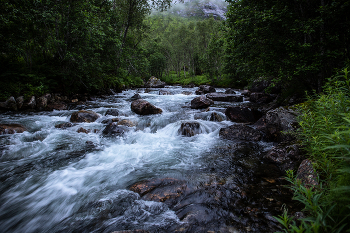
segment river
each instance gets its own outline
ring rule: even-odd
[[[262,172],[270,169],[260,158],[274,143],[235,142],[219,139],[219,129],[236,123],[226,120],[224,108],[238,103],[217,102],[207,112],[190,108],[190,101],[196,96],[181,94],[185,91],[194,93],[196,88],[166,87],[174,95],[158,95],[158,88],[146,94],[143,89],[131,90],[74,106],[70,110],[62,111],[25,113],[2,113],[0,123],[21,123],[29,130],[21,134],[0,135],[0,204],[0,232],[107,232],[142,229],[151,232],[207,232],[211,230],[217,232],[272,231],[280,229],[272,216],[281,213],[281,206],[290,197],[274,174],[269,174]],[[179,197],[170,198],[173,202],[160,202],[141,197],[138,193],[131,191],[130,186],[141,181],[166,178],[176,181],[161,187],[186,187]],[[103,136],[102,131],[106,125],[101,121],[115,117],[104,114],[109,109],[118,109],[120,119],[128,119],[137,125],[122,136]],[[131,98],[137,91],[143,98],[163,110],[163,114],[140,116],[131,111]],[[92,110],[102,116],[94,123],[78,123],[67,129],[54,128],[59,123],[68,122],[72,113],[80,109]],[[179,132],[181,122],[195,121],[199,123],[201,133],[191,137],[182,136]],[[209,121],[212,112],[219,114],[225,121],[219,122]],[[92,131],[88,134],[76,132],[81,127]]]

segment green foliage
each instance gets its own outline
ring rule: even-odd
[[[288,180],[292,183],[291,188],[294,192],[294,199],[299,201],[305,206],[304,210],[308,217],[302,220],[300,224],[292,221],[286,229],[290,232],[341,232],[345,229],[349,229],[350,215],[350,118],[349,112],[350,108],[350,76],[347,68],[342,71],[340,75],[330,78],[324,88],[325,92],[322,94],[316,95],[305,103],[300,105],[302,113],[300,117],[300,138],[304,145],[319,175],[320,181],[320,187],[306,187],[293,177],[293,171],[289,172],[289,176]],[[279,217],[280,222],[286,224],[285,215]]]

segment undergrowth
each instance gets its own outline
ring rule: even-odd
[[[338,75],[329,79],[324,88],[324,93],[319,95],[313,94],[308,101],[299,106],[302,113],[299,119],[300,126],[299,136],[305,147],[310,160],[312,161],[319,178],[319,185],[312,187],[305,186],[301,181],[295,178],[293,171],[289,171],[287,180],[291,183],[290,187],[294,193],[294,199],[305,205],[303,211],[306,217],[302,219],[295,219],[288,215],[287,208],[282,215],[276,218],[284,227],[284,232],[350,232],[350,111],[350,75],[347,67]]]

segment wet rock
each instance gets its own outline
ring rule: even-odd
[[[243,96],[234,94],[228,94],[220,93],[214,92],[216,93],[211,93],[206,95],[206,97],[215,101],[233,102],[243,102]]]
[[[116,109],[108,109],[105,114],[105,116],[110,115],[115,116],[119,116],[119,111]]]
[[[125,120],[118,121],[117,125],[123,125],[129,127],[134,127],[136,124],[131,121],[127,119],[123,119]]]
[[[111,233],[151,233],[149,231],[143,230],[125,230],[121,231],[114,231]]]
[[[103,135],[109,136],[113,135],[120,136],[129,131],[129,128],[125,126],[118,126],[115,122],[108,124],[102,132]]]
[[[258,110],[253,109],[246,107],[242,107],[236,106],[238,107],[229,107],[225,110],[225,114],[231,121],[239,123],[253,123],[257,121],[262,115]]]
[[[179,130],[179,134],[184,135],[182,136],[190,137],[201,133],[200,124],[197,122],[183,122]]]
[[[5,134],[24,133],[22,132],[26,131],[28,130],[22,125],[20,124],[0,124],[0,135]]]
[[[287,141],[287,143],[283,142],[272,148],[264,157],[266,159],[271,162],[275,163],[278,166],[282,173],[286,173],[286,171],[291,169],[294,170],[300,162],[302,157],[299,149],[301,145],[295,144],[290,145]]]
[[[141,96],[137,93],[131,97],[131,100],[136,100],[141,99]]]
[[[192,95],[192,92],[188,91],[184,91],[180,94],[187,95]]]
[[[36,99],[36,107],[38,111],[41,111],[45,109],[48,103],[48,99],[46,95],[44,96],[42,96]]]
[[[173,94],[169,91],[165,90],[159,90],[159,95],[171,95]]]
[[[24,103],[24,97],[22,96],[20,96],[16,98],[17,108],[20,109],[21,109]]]
[[[224,121],[223,117],[217,113],[215,112],[213,112],[210,117],[210,121],[219,122]]]
[[[5,102],[1,102],[0,104],[0,108],[6,109],[9,110],[16,111],[18,110],[16,101],[14,97],[12,96],[8,98]]]
[[[306,159],[302,161],[298,169],[296,177],[297,179],[301,180],[302,184],[304,184],[304,186],[309,188],[318,185],[318,182],[317,175],[314,169],[311,161],[307,159]]]
[[[36,100],[35,96],[32,96],[29,100],[28,102],[24,103],[23,108],[28,109],[34,109],[36,106]]]
[[[53,102],[55,103],[51,103],[47,105],[45,109],[48,111],[59,110],[67,110],[68,108],[67,104],[66,104],[63,102]]]
[[[109,124],[113,122],[118,122],[119,120],[119,118],[114,118],[110,119],[107,119],[102,121],[101,123],[104,124]]]
[[[161,114],[159,113],[162,113],[162,109],[158,108],[151,104],[147,101],[142,99],[138,99],[140,100],[133,101],[131,105],[131,110],[136,113],[140,115]]]
[[[226,94],[236,94],[236,92],[232,89],[230,88],[226,90],[225,93]]]
[[[278,142],[294,140],[295,136],[291,133],[298,127],[298,124],[296,118],[297,113],[293,110],[280,107],[281,108],[274,109],[267,112],[266,115],[261,118],[254,124],[257,128],[259,130],[265,133],[265,139],[268,141],[274,141]]]
[[[231,140],[241,140],[254,141],[258,141],[262,139],[262,134],[257,130],[249,126],[240,124],[236,124],[225,128],[221,128],[219,134],[220,138]]]
[[[147,87],[156,88],[163,88],[166,84],[166,83],[157,78],[153,76],[146,82],[145,86]]]
[[[252,93],[248,90],[242,90],[241,92],[241,96],[242,95],[246,97],[249,97],[251,94]]]
[[[88,134],[90,131],[91,130],[87,130],[81,127],[76,131],[79,133],[84,133]]]
[[[263,93],[251,93],[250,96],[250,102],[254,103],[263,104],[269,103],[274,100],[274,97],[272,95]]]
[[[205,97],[206,96],[202,95],[199,97],[194,98],[191,102],[191,108],[194,109],[203,109],[207,108],[214,103],[214,101]]]
[[[96,113],[92,111],[81,110],[77,112],[75,112],[71,115],[70,122],[77,123],[84,122],[88,123],[96,121],[100,116]]]
[[[73,124],[69,122],[64,122],[66,123],[63,123],[55,125],[55,128],[58,128],[65,129],[73,126]]]
[[[207,85],[200,85],[198,89],[195,92],[196,95],[201,95],[209,93],[216,92],[215,88],[211,86]]]
[[[137,193],[141,196],[143,200],[160,202],[164,202],[170,206],[176,203],[176,199],[182,195],[186,190],[187,186],[185,181],[172,178],[157,178],[148,180],[136,183],[130,187],[130,190]]]
[[[144,90],[144,93],[148,93],[152,91],[151,89],[147,88]]]

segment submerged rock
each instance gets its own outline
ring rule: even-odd
[[[69,122],[64,122],[66,123],[63,123],[55,125],[55,128],[58,128],[65,129],[73,126],[73,124]]]
[[[85,133],[87,134],[91,131],[86,129],[85,129],[81,127],[76,131],[79,133]]]
[[[258,110],[253,109],[246,107],[228,107],[225,111],[225,115],[232,121],[238,123],[253,123],[257,121],[262,115]]]
[[[117,125],[123,125],[129,127],[134,127],[136,124],[131,121],[127,119],[123,119],[125,120],[118,121]]]
[[[216,89],[214,87],[207,85],[200,85],[198,89],[195,92],[196,95],[201,95],[209,93],[216,92]]]
[[[111,119],[107,119],[102,121],[101,123],[104,124],[109,124],[113,122],[117,122],[121,119],[117,118],[113,118]]]
[[[188,91],[184,91],[180,94],[187,95],[192,95],[192,92]]]
[[[103,135],[109,136],[113,135],[120,136],[129,131],[129,128],[125,126],[118,126],[115,122],[108,124],[102,132]]]
[[[194,98],[191,102],[191,108],[194,109],[202,109],[207,108],[214,103],[214,101],[205,97],[206,96],[202,95],[199,97]]]
[[[201,133],[200,126],[201,125],[197,122],[184,122],[183,124],[182,122],[180,129],[179,128],[179,133],[184,136],[190,137]]]
[[[137,93],[131,97],[131,100],[136,100],[141,99],[141,96]]]
[[[236,124],[225,128],[221,128],[219,134],[220,138],[231,140],[239,140],[254,141],[258,141],[262,139],[262,134],[257,130],[249,126],[240,124]]]
[[[210,121],[219,122],[224,121],[223,117],[217,113],[216,112],[212,112],[211,116],[210,117]]]
[[[142,99],[140,99],[132,102],[131,106],[131,110],[136,113],[140,115],[161,114],[159,113],[162,113],[162,109],[158,108],[151,104],[147,101]]]
[[[119,111],[116,109],[108,109],[105,114],[105,116],[110,115],[115,116],[119,116]]]
[[[28,130],[22,125],[20,124],[0,124],[0,135],[5,134],[24,133],[22,132],[26,131]]]
[[[166,90],[159,90],[159,95],[172,95],[172,93],[170,91]]]
[[[81,110],[77,112],[75,112],[71,115],[70,122],[77,123],[83,122],[90,123],[96,121],[100,116],[96,113],[92,111]]]

